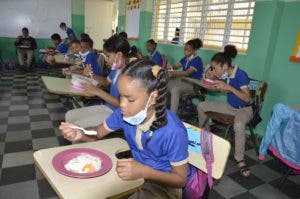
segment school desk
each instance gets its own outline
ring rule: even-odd
[[[132,181],[123,181],[118,177],[115,169],[117,160],[116,155],[115,157],[116,152],[128,147],[127,143],[125,140],[118,138],[113,138],[111,139],[107,139],[91,142],[77,144],[40,150],[34,153],[34,159],[37,166],[42,173],[56,192],[60,198],[104,198],[117,195],[139,187],[143,184],[144,180],[140,179]],[[72,148],[89,148],[101,151],[108,155],[112,160],[113,165],[111,170],[102,176],[86,179],[78,179],[65,176],[57,172],[52,165],[52,160],[55,155],[60,152]],[[213,143],[214,161],[212,171],[212,176],[216,179],[222,178],[223,173],[226,165],[230,150],[230,143],[226,140],[213,134],[213,138],[212,145]],[[206,172],[206,166],[205,161],[202,155],[193,151],[189,151],[189,163]],[[200,133],[200,129],[187,123],[183,124],[188,128],[192,128]]]
[[[93,199],[105,198],[119,194],[138,187],[142,185],[144,181],[143,179],[139,179],[130,181],[126,181],[119,178],[115,169],[116,169],[117,157],[116,159],[115,153],[119,150],[128,147],[128,145],[126,141],[120,138],[114,138],[110,139],[107,139],[91,142],[84,143],[52,148],[39,150],[34,153],[34,159],[35,163],[60,198],[65,198],[80,199],[84,198]],[[100,151],[106,154],[111,158],[112,162],[112,167],[110,171],[104,175],[92,178],[83,179],[79,179],[65,176],[57,172],[54,168],[52,164],[52,160],[55,155],[60,152],[72,148],[89,148]]]
[[[21,45],[20,46],[16,46],[17,48],[24,49],[29,49],[31,47],[27,46]]]
[[[182,80],[183,81],[198,87],[206,89],[212,91],[220,91],[212,86],[209,86],[205,84],[204,84],[202,80],[192,79],[194,78],[183,77]]]
[[[214,161],[212,165],[212,177],[215,179],[220,179],[222,176],[224,172],[228,158],[230,151],[231,146],[229,142],[225,139],[213,134],[212,135],[212,141],[214,157]],[[189,150],[189,163],[201,170],[205,172],[207,172],[205,159],[203,158],[202,154],[196,153],[195,151]],[[186,128],[191,128],[198,132],[201,132],[201,129],[192,125],[185,123],[184,124]]]
[[[42,76],[41,78],[46,87],[46,88],[48,92],[60,95],[65,95],[80,96],[89,97],[93,97],[94,95],[87,93],[83,91],[77,90],[70,87],[70,83],[71,79],[54,77],[46,76]]]
[[[69,98],[74,105],[78,108],[82,107],[81,106],[75,97],[76,96],[91,97],[95,97],[95,95],[90,94],[83,91],[77,90],[70,87],[70,83],[71,79],[54,77],[46,76],[41,76],[42,80],[48,92],[55,94],[62,95],[64,95]]]
[[[54,55],[55,63],[58,64],[71,65],[75,65],[76,63],[76,61],[74,60],[66,60],[63,54],[59,53]]]

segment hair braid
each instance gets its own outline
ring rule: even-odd
[[[153,131],[167,124],[167,114],[166,110],[167,92],[168,74],[166,70],[165,69],[161,69],[158,73],[157,76],[157,80],[156,87],[158,94],[156,101],[155,107],[156,115],[156,119],[152,124],[150,127],[150,130]]]

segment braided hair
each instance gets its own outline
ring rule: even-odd
[[[167,94],[168,72],[167,70],[160,68],[155,75],[153,71],[153,67],[159,67],[155,63],[149,60],[143,59],[138,59],[131,62],[122,70],[122,74],[129,76],[133,79],[137,79],[141,81],[147,92],[149,94],[154,91],[157,90],[158,93],[155,106],[156,120],[151,124],[150,129],[152,132],[162,127],[167,124],[167,117],[166,106]],[[146,141],[146,143],[150,141],[151,137],[150,135],[150,139]]]

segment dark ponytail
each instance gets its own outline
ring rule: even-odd
[[[156,120],[151,124],[150,129],[152,132],[166,125],[167,123],[167,117],[166,106],[167,96],[168,72],[166,69],[162,69],[153,62],[149,60],[142,59],[138,59],[131,62],[122,70],[122,74],[130,77],[133,79],[137,79],[141,81],[147,92],[149,94],[154,91],[157,90],[158,93],[155,106]],[[153,74],[153,67],[159,67],[157,74]],[[151,139],[152,135],[146,139],[146,145]]]
[[[223,68],[224,63],[228,65],[228,67],[232,67],[232,59],[236,57],[237,53],[237,50],[235,46],[233,45],[228,45],[224,47],[224,52],[220,52],[215,54],[212,58],[211,61],[213,61],[217,63],[220,63]]]
[[[192,39],[187,42],[186,45],[190,45],[194,50],[198,50],[199,49],[203,46],[203,42],[198,38],[194,38],[196,39]]]
[[[237,53],[237,49],[235,45],[226,45],[224,48],[224,54],[229,57],[233,59],[236,57]]]

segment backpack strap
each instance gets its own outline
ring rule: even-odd
[[[209,187],[212,188],[213,184],[212,171],[212,165],[214,161],[213,147],[212,142],[212,133],[202,128],[201,133],[201,144],[202,154],[206,162],[207,174]]]

